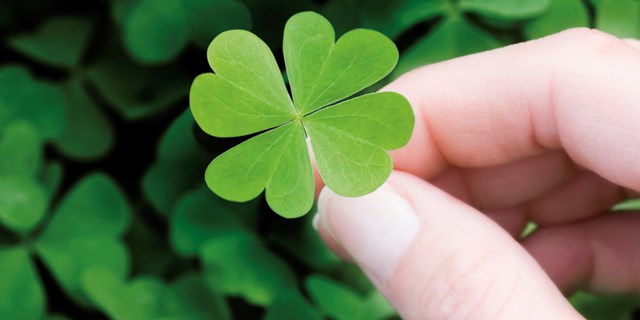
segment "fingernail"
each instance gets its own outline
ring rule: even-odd
[[[318,224],[322,225],[362,268],[369,274],[382,283],[391,278],[401,259],[412,243],[419,228],[419,220],[411,205],[391,187],[386,184],[367,196],[352,198],[339,196],[329,189],[325,187],[319,198],[318,207]]]

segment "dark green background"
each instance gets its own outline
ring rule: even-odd
[[[281,35],[286,19],[297,11],[314,10],[331,19],[339,34],[356,27],[374,28],[394,39],[401,52],[400,63],[388,81],[417,66],[547,35],[570,27],[583,26],[596,27],[622,37],[640,38],[640,1],[634,0],[449,0],[317,0],[118,0],[108,1],[0,0],[0,293],[0,319],[347,319],[387,319],[396,315],[356,267],[341,262],[326,249],[310,226],[311,214],[296,220],[285,220],[272,213],[262,198],[243,204],[228,203],[214,196],[203,184],[203,171],[210,160],[242,139],[217,139],[205,135],[196,127],[188,110],[188,89],[194,76],[209,71],[205,55],[206,46],[218,32],[235,28],[251,29],[268,43],[281,64]],[[582,292],[571,299],[575,306],[590,319],[631,319],[640,302],[640,296],[593,296]]]

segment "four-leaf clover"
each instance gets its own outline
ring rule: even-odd
[[[285,26],[283,48],[288,77],[293,99],[289,95],[276,60],[266,44],[250,32],[239,30],[227,31],[217,36],[210,45],[207,52],[209,64],[216,73],[205,73],[195,79],[190,91],[190,105],[197,123],[208,134],[219,137],[237,137],[267,130],[229,150],[212,161],[205,174],[207,186],[224,199],[234,201],[247,201],[257,196],[265,189],[267,202],[274,211],[287,218],[299,217],[309,211],[313,204],[314,190],[314,177],[309,152],[311,148],[319,171],[325,184],[337,193],[346,196],[360,196],[374,191],[388,178],[393,166],[387,151],[399,148],[408,142],[413,128],[414,116],[407,100],[396,92],[383,92],[363,95],[349,100],[345,99],[381,79],[391,72],[398,60],[398,52],[393,42],[379,32],[365,29],[352,30],[335,41],[334,31],[330,23],[320,15],[312,12],[302,12],[291,17]]]

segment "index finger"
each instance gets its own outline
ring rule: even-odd
[[[408,73],[383,89],[402,93],[410,100],[416,115],[416,125],[409,145],[393,153],[396,168],[424,178],[431,178],[450,165],[473,168],[503,164],[551,150],[564,149],[575,162],[624,187],[640,190],[640,51],[623,41],[601,32],[587,29],[573,29],[549,37],[427,66]]]

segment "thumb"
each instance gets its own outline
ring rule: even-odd
[[[582,319],[532,257],[500,227],[481,213],[425,182],[409,174],[394,172],[386,184],[372,194],[356,198],[343,198],[325,187],[319,197],[317,226],[324,240],[338,255],[352,257],[404,319]]]

